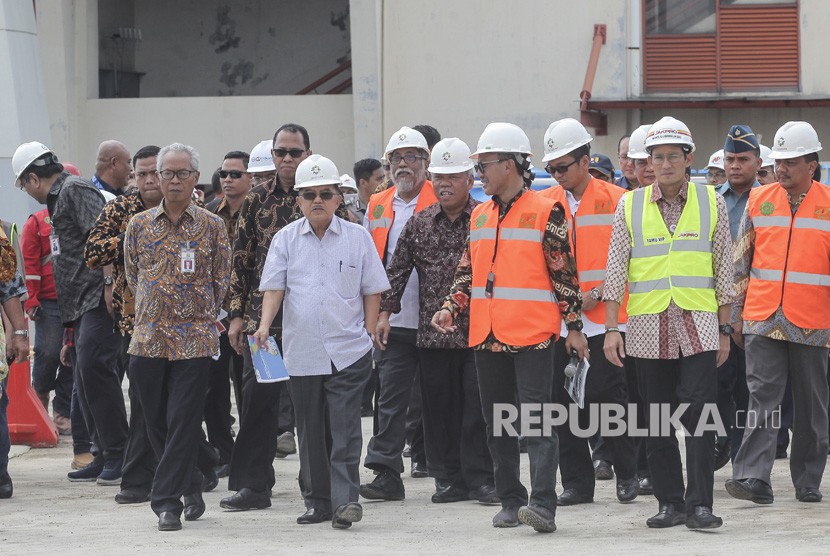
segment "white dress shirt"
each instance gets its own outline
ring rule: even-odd
[[[353,364],[373,347],[365,327],[363,296],[381,293],[390,287],[385,271],[378,257],[370,234],[360,226],[335,217],[321,240],[316,236],[306,218],[295,221],[281,229],[272,240],[261,277],[259,291],[284,290],[283,313],[283,356],[289,376],[331,375],[333,365],[339,371]]]

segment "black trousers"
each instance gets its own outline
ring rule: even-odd
[[[430,476],[473,490],[483,485],[494,485],[493,462],[487,444],[486,424],[483,416],[474,355],[471,349],[435,349],[419,348],[421,367],[421,389],[423,408],[424,441]]]
[[[204,420],[207,431],[207,436],[211,445],[218,450],[220,464],[226,464],[230,462],[234,441],[231,432],[231,421],[230,378],[236,369],[242,370],[243,364],[243,357],[235,352],[230,344],[227,334],[220,334],[220,355],[218,360],[211,359],[210,369],[210,380],[205,405]]]
[[[233,491],[248,488],[257,492],[262,492],[271,489],[275,483],[273,463],[276,454],[279,400],[281,390],[286,387],[285,382],[257,383],[248,342],[244,341],[243,363],[242,404],[239,408],[239,431],[235,441],[230,463],[228,488]],[[277,344],[282,349],[281,342]]]
[[[393,327],[390,332],[386,349],[378,354],[379,382],[378,388],[377,423],[376,431],[368,445],[364,466],[370,469],[379,470],[389,469],[399,474],[403,472],[402,452],[406,441],[406,415],[410,400],[412,387],[419,361],[418,350],[416,346],[416,330]]]
[[[421,375],[420,367],[417,367],[410,395],[409,407],[407,408],[406,419],[406,443],[410,446],[411,460],[412,462],[426,465],[427,461],[425,447],[425,434],[423,418]]]
[[[125,449],[122,470],[121,490],[129,489],[147,492],[151,490],[158,459],[152,447],[148,436],[147,425],[138,390],[138,383],[135,376],[135,370],[128,365],[127,374],[129,382],[128,389],[130,404],[129,433]],[[122,353],[126,353],[131,339],[131,335],[124,335],[122,339]],[[130,356],[126,355],[128,362]]]
[[[180,515],[183,508],[181,497],[188,492],[201,491],[203,477],[196,467],[198,446],[201,435],[201,423],[210,375],[210,357],[170,361],[166,359],[131,356],[130,361],[131,376],[136,383],[146,423],[149,441],[158,460],[152,488],[151,507],[155,513],[170,512]]]
[[[579,429],[588,430],[590,423],[589,415],[591,404],[618,404],[626,407],[629,401],[624,367],[613,366],[604,356],[603,347],[605,334],[589,337],[588,344],[591,353],[589,370],[586,377],[585,390],[585,407],[578,410]],[[570,421],[556,427],[559,440],[560,473],[564,489],[574,489],[580,493],[593,495],[595,488],[595,475],[588,443],[588,439],[575,436],[571,428]],[[625,480],[633,478],[636,474],[636,454],[634,445],[627,433],[619,436],[609,436],[603,439],[613,455],[613,459],[618,479]],[[574,404],[564,388],[565,380],[564,370],[569,360],[563,337],[556,342],[554,349],[555,370],[553,384],[553,398],[555,402],[567,406]]]
[[[118,374],[116,368],[121,345],[119,335],[113,331],[113,322],[108,313],[102,296],[99,305],[81,316],[75,324],[76,364],[75,378],[77,382],[79,401],[93,443],[98,447],[99,453],[105,460],[118,460],[122,459],[128,433],[127,417],[121,385],[121,379]]]
[[[745,352],[730,339],[730,351],[729,356],[724,364],[718,368],[718,410],[727,432],[727,437],[717,439],[719,443],[725,444],[727,440],[731,440],[731,456],[733,460],[741,445],[744,432],[745,418],[749,396],[746,379],[746,369]]]
[[[520,451],[518,438],[502,432],[501,436],[494,436],[494,404],[511,404],[519,409],[519,404],[531,403],[536,404],[550,403],[553,376],[554,356],[552,347],[518,353],[494,352],[475,350],[475,357],[484,418],[487,425],[487,439],[494,466],[495,487],[503,507],[518,507],[528,503],[528,493],[520,478]],[[539,436],[533,435],[527,436],[531,486],[530,503],[544,507],[555,513],[557,499],[555,490],[558,461],[558,437],[553,429],[548,436],[543,429]],[[540,411],[534,411],[530,414],[540,420]]]
[[[681,417],[682,424],[690,433],[685,437],[688,486],[684,489],[683,472],[678,443],[672,428],[666,436],[651,434],[646,439],[648,459],[655,496],[660,504],[670,503],[681,509],[685,503],[686,513],[692,513],[697,506],[712,507],[713,501],[715,431],[708,430],[699,435],[694,435],[704,409],[704,404],[717,405],[717,384],[716,351],[707,351],[692,356],[675,359],[635,359],[641,390],[647,409],[648,428],[659,430],[658,424],[651,421],[650,408],[651,404],[671,404],[673,410],[679,402],[691,404]]]

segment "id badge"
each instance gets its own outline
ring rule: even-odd
[[[181,263],[181,274],[195,274],[195,265],[196,259],[194,250],[189,248],[182,248],[180,257]]]
[[[60,245],[58,236],[54,234],[50,234],[49,239],[50,237],[50,245],[51,255],[56,256],[60,255]]]

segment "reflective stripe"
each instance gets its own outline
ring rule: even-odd
[[[25,275],[25,279],[28,280],[41,280],[42,278],[41,276],[37,275]]]
[[[672,247],[673,251],[685,251],[704,252],[708,253],[712,252],[712,242],[707,240],[686,240],[678,239],[673,242]]]
[[[668,255],[671,246],[667,243],[662,244],[650,245],[636,245],[632,248],[630,258],[641,258]]]
[[[542,232],[536,229],[516,228],[502,228],[500,232],[500,239],[505,240],[515,240],[537,242],[541,242],[542,238]]]
[[[390,228],[392,224],[392,218],[380,218],[376,219],[369,219],[369,227],[370,231],[379,228]]]
[[[671,276],[671,284],[676,287],[703,289],[714,289],[715,285],[714,278],[707,277],[687,276]]]
[[[636,189],[632,196],[632,206],[631,223],[633,244],[634,248],[631,257],[635,256],[634,252],[638,247],[644,245],[643,228],[643,218],[645,198],[645,189],[641,189],[639,194]],[[636,257],[655,256],[648,254],[640,254]],[[668,249],[668,243],[665,248]]]
[[[700,237],[708,241],[711,234],[711,229],[712,225],[709,202],[709,189],[711,186],[696,184],[695,187],[699,206],[700,220]],[[701,249],[693,249],[696,251],[703,250]]]
[[[791,218],[787,216],[753,216],[752,219],[753,226],[756,228],[769,227],[789,227],[790,225]]]
[[[470,235],[470,242],[486,239],[493,240],[496,238],[496,228],[482,228],[480,229],[471,230]]]
[[[767,269],[762,269],[754,267],[750,269],[750,277],[760,280],[775,281],[781,281],[783,278],[783,271],[779,270]]]
[[[598,214],[594,215],[576,216],[576,227],[599,226],[612,225],[614,220],[614,214]]]
[[[579,279],[583,281],[600,281],[605,279],[606,275],[606,269],[601,269],[599,270],[587,270],[578,272]]]
[[[786,282],[794,284],[798,284],[820,286],[830,286],[830,275],[790,271],[787,273]]]
[[[629,293],[634,294],[647,293],[656,290],[666,290],[670,288],[670,283],[668,277],[655,280],[648,280],[636,282],[629,282]]]
[[[830,232],[830,221],[811,218],[796,218],[793,227],[799,229],[813,229],[821,231]]]
[[[551,302],[556,303],[556,298],[553,292],[548,290],[525,288],[516,288],[494,287],[493,294],[493,299],[517,301],[528,301]],[[486,299],[485,287],[473,287],[471,291],[471,299]]]

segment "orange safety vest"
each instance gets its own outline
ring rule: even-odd
[[[397,189],[393,186],[386,190],[372,195],[369,202],[366,213],[370,232],[379,255],[381,259],[385,261],[389,231],[394,220],[393,199]],[[415,214],[439,201],[434,193],[433,186],[430,180],[426,180],[421,190],[415,209]]]
[[[470,309],[469,346],[475,346],[484,342],[492,330],[497,340],[509,345],[521,346],[534,345],[559,335],[562,317],[552,285],[542,246],[545,230],[554,202],[533,191],[525,191],[499,224],[499,210],[494,200],[476,206],[471,216],[470,251],[472,274]],[[491,294],[487,289],[488,275],[494,274]]]
[[[575,255],[578,275],[583,298],[587,297],[591,289],[598,286],[605,280],[608,254],[616,207],[625,190],[592,177],[584,192],[575,216],[576,220],[575,226],[564,190],[560,185],[543,190],[540,194],[561,203],[565,209],[572,245],[575,245]],[[591,321],[601,324],[605,322],[605,303],[601,301],[592,309],[584,313]],[[627,323],[627,314],[625,308],[628,294],[626,289],[625,297],[621,303],[618,318],[619,323]]]
[[[751,189],[747,204],[747,210],[755,231],[755,244],[743,314],[745,320],[762,321],[768,319],[781,306],[787,319],[798,327],[813,329],[830,329],[830,186],[814,181],[794,216],[785,191],[778,182]]]

